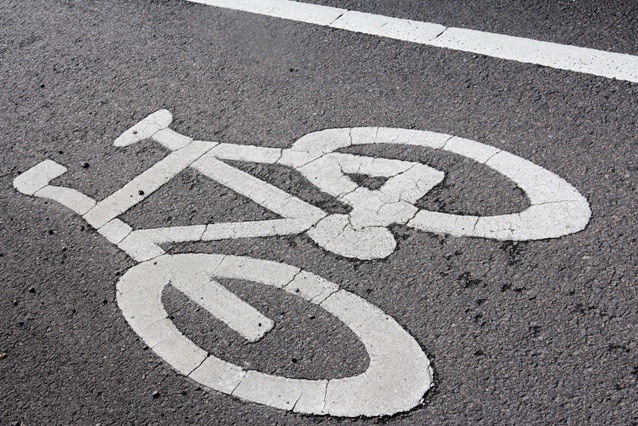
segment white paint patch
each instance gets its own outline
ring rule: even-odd
[[[322,248],[347,257],[361,259],[379,259],[392,255],[397,243],[388,226],[400,224],[431,232],[505,240],[529,240],[560,237],[584,229],[592,215],[587,202],[575,188],[558,176],[518,156],[478,142],[427,131],[385,128],[330,129],[307,134],[286,150],[195,141],[168,128],[172,115],[163,109],[142,120],[116,140],[117,146],[125,146],[150,138],[172,151],[169,155],[100,203],[73,189],[49,185],[50,181],[63,174],[67,168],[47,159],[14,179],[14,187],[24,194],[55,200],[84,217],[98,232],[141,264],[130,269],[117,283],[117,301],[127,321],[153,351],[177,371],[210,388],[243,399],[298,413],[354,417],[390,415],[415,408],[431,385],[432,377],[429,361],[415,340],[392,318],[359,297],[318,276],[290,265],[246,257],[205,254],[167,255],[160,245],[170,243],[299,234],[305,232]],[[217,282],[216,277],[244,280],[278,288],[316,305],[342,321],[361,340],[371,360],[365,373],[341,379],[307,380],[286,378],[243,369],[209,354],[181,333],[170,319],[162,304],[162,290],[170,284],[251,343],[259,340],[274,327],[274,322]],[[417,146],[456,153],[487,166],[509,178],[526,193],[532,205],[522,212],[484,217],[458,215],[420,210],[413,204],[443,180],[444,173],[420,163],[339,153],[339,148],[368,144],[387,144]],[[216,223],[136,230],[118,218],[189,166],[279,215],[281,219],[247,222]],[[225,163],[221,159],[283,165],[295,169],[319,189],[352,207],[350,214],[330,214],[270,184]],[[353,173],[387,178],[378,190],[359,187],[350,177]]]
[[[162,256],[131,268],[117,283],[117,302],[130,325],[149,347],[178,371],[211,388],[243,399],[277,408],[308,414],[345,416],[352,417],[389,415],[410,409],[419,404],[432,382],[432,372],[427,358],[416,341],[389,316],[359,297],[318,276],[291,266],[270,261],[241,257],[210,254],[181,254],[172,256]],[[180,332],[171,321],[161,302],[162,290],[170,283],[235,330],[247,335],[254,341],[263,335],[254,322],[263,320],[259,313],[242,301],[231,301],[225,309],[219,310],[219,305],[228,302],[226,294],[219,299],[219,285],[212,280],[216,277],[225,278],[239,278],[282,289],[322,308],[340,320],[355,333],[365,347],[370,359],[368,369],[360,375],[339,379],[308,380],[287,378],[244,369],[208,354]]]
[[[318,25],[360,33],[477,54],[525,63],[541,65],[548,67],[638,83],[638,57],[631,55],[541,41],[530,39],[467,29],[446,27],[436,24],[397,18],[287,0],[187,0],[196,3]]]

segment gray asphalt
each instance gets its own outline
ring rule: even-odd
[[[638,424],[638,326],[637,257],[638,84],[496,59],[176,1],[67,1],[5,0],[0,5],[0,236],[0,424],[167,424],[607,424]],[[292,414],[210,391],[176,373],[147,347],[126,323],[115,301],[115,282],[135,262],[89,227],[80,217],[54,203],[21,195],[11,186],[15,176],[50,157],[70,170],[56,181],[102,200],[166,154],[148,141],[129,148],[114,148],[113,139],[140,119],[163,107],[174,113],[174,129],[197,139],[284,148],[311,131],[335,127],[384,126],[435,131],[471,139],[509,151],[560,175],[589,200],[593,216],[585,231],[558,239],[518,243],[435,235],[396,225],[392,230],[399,242],[397,251],[384,261],[353,261],[323,250],[306,235],[174,245],[170,252],[226,253],[280,261],[320,275],[378,306],[414,336],[432,362],[435,384],[421,405],[408,413],[380,419],[340,419]],[[250,345],[170,288],[163,295],[178,327],[200,346],[238,365],[295,378],[336,378],[363,372],[367,364],[366,352],[350,330],[315,306],[255,284],[229,281],[225,284],[279,323],[275,331],[260,343]],[[316,1],[321,4],[638,55],[638,11],[634,2],[440,2]],[[525,209],[527,200],[512,182],[467,159],[420,150],[382,147],[355,151],[369,155],[422,161],[447,172],[446,181],[418,202],[422,208],[454,213],[497,214]],[[136,228],[276,217],[257,204],[188,170],[123,217]],[[245,164],[235,165],[333,213],[348,210],[286,168]]]

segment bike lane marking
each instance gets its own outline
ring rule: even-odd
[[[638,83],[638,56],[537,40],[468,29],[448,27],[438,24],[391,17],[326,6],[286,0],[185,0],[190,2],[312,24],[426,45],[477,54],[524,63],[534,64],[564,70]]]
[[[329,129],[306,134],[285,150],[245,146],[234,153],[229,144],[195,141],[168,128],[173,116],[167,110],[159,110],[125,132],[113,144],[124,147],[149,138],[169,148],[173,152],[99,203],[73,189],[49,185],[50,181],[66,172],[66,168],[47,159],[14,179],[14,187],[24,194],[55,200],[84,217],[98,232],[140,263],[129,270],[117,283],[117,302],[128,323],[152,350],[181,374],[215,390],[272,407],[304,413],[352,417],[390,415],[415,408],[433,383],[429,359],[411,335],[381,309],[319,276],[290,265],[261,259],[217,254],[166,254],[161,243],[297,234],[306,232],[321,248],[360,260],[389,257],[397,245],[387,226],[397,223],[432,232],[510,240],[555,238],[585,229],[591,214],[586,198],[562,178],[524,159],[491,146],[445,134],[416,130],[385,128],[351,128]],[[275,323],[216,281],[216,277],[249,281],[278,288],[326,310],[354,332],[369,354],[369,366],[363,374],[339,379],[292,379],[245,369],[215,357],[191,341],[174,325],[162,302],[162,290],[169,284],[249,341],[256,342],[272,329]],[[519,213],[484,217],[465,216],[419,210],[412,204],[441,182],[446,174],[421,163],[340,153],[340,148],[372,144],[393,144],[453,152],[484,164],[514,181],[528,196],[531,206]],[[116,218],[190,166],[210,178],[284,217],[278,220],[197,225],[137,230]],[[219,158],[283,165],[298,171],[320,190],[334,196],[354,208],[348,215],[328,213],[223,162]],[[377,191],[355,185],[348,175],[354,173],[389,178]]]

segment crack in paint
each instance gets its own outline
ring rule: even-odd
[[[455,138],[455,136],[449,136],[444,142],[440,149],[442,150],[446,150],[446,147],[449,141]]]
[[[187,374],[185,375],[188,377],[190,377],[193,372],[201,367],[208,358],[212,356],[211,355],[210,353],[207,353],[203,360]]]
[[[321,409],[320,412],[322,413],[326,413],[325,410],[327,403],[327,399],[328,387],[330,383],[333,379],[328,379],[330,380],[327,380],[324,390],[323,400],[323,404]]]
[[[438,38],[445,33],[448,29],[448,27],[444,27],[444,29],[434,37],[430,39],[430,41],[434,40]]]
[[[337,21],[345,15],[348,11],[347,9],[346,11],[345,11],[339,15],[329,23],[328,22],[327,26],[330,27]]]
[[[487,163],[495,157],[505,151],[498,149],[497,148],[497,152],[493,154],[484,161],[481,163],[490,166]]]
[[[247,376],[248,372],[253,371],[255,370],[247,370],[241,369],[241,377],[238,383],[237,384],[230,393],[230,395],[234,395],[237,390],[242,383],[243,383]]]

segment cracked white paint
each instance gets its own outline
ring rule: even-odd
[[[582,230],[588,223],[591,213],[587,202],[578,191],[560,177],[518,156],[481,143],[448,135],[416,130],[381,128],[355,128],[351,129],[332,129],[316,132],[299,139],[289,150],[285,150],[280,161],[295,168],[311,182],[327,193],[350,205],[354,209],[347,215],[332,215],[321,219],[307,234],[325,249],[347,257],[370,259],[388,257],[396,246],[393,236],[384,228],[392,224],[402,224],[429,232],[507,240],[529,240],[555,238]],[[444,179],[444,173],[418,163],[382,159],[364,160],[357,156],[332,152],[353,145],[376,144],[386,144],[419,146],[453,152],[484,164],[514,181],[528,196],[532,206],[520,213],[481,217],[418,210],[413,204]],[[361,173],[377,176],[389,177],[385,184],[377,190],[358,187],[346,174]],[[294,156],[287,156],[286,151],[294,152]]]
[[[14,187],[24,194],[55,200],[84,217],[99,233],[141,264],[130,269],[117,283],[117,301],[127,321],[153,351],[181,373],[210,388],[251,401],[295,412],[353,417],[389,415],[411,409],[419,403],[433,381],[429,361],[415,340],[392,318],[359,297],[318,276],[290,265],[246,257],[205,254],[167,255],[161,245],[172,243],[301,234],[305,233],[324,249],[350,258],[379,259],[392,255],[397,243],[389,227],[396,223],[429,232],[504,240],[529,240],[561,237],[584,229],[592,215],[586,200],[574,187],[552,172],[515,155],[475,141],[427,131],[385,128],[356,128],[330,129],[306,134],[287,149],[195,141],[168,128],[173,116],[162,109],[138,123],[115,140],[116,146],[125,146],[150,138],[172,151],[169,155],[100,203],[73,189],[49,185],[51,181],[66,172],[66,168],[48,159],[15,178]],[[246,370],[218,358],[198,347],[176,328],[162,304],[162,291],[169,283],[248,341],[256,342],[272,329],[275,323],[216,281],[216,277],[244,280],[278,288],[318,306],[342,321],[362,342],[371,360],[365,373],[341,379],[312,380],[292,379]],[[530,199],[530,207],[518,213],[481,217],[419,210],[414,204],[444,179],[445,173],[420,163],[339,153],[338,149],[365,144],[388,144],[423,147],[451,152],[481,163],[512,180]],[[280,216],[280,219],[206,224],[135,230],[118,218],[189,166]],[[352,207],[349,214],[331,214],[226,163],[222,159],[281,165],[293,168],[323,192]],[[388,178],[378,190],[359,187],[350,177],[353,173]]]
[[[470,52],[496,58],[544,66],[638,83],[638,56],[542,41],[525,38],[461,28],[446,27],[438,24],[410,20],[288,0],[187,0],[196,3],[312,24],[343,30],[465,52]]]
[[[317,225],[309,230],[308,234],[311,238],[325,249],[346,257],[368,260],[388,257],[396,247],[396,242],[391,232],[383,226],[369,226],[361,228],[356,228],[351,224],[349,215],[333,214],[319,221]]]
[[[348,11],[334,22],[329,27],[372,35],[385,37],[422,44],[427,44],[445,30],[445,26],[429,23],[395,18],[379,15],[354,11]]]
[[[129,225],[118,219],[113,219],[98,229],[98,233],[106,238],[110,242],[117,245],[132,232],[132,228]]]

